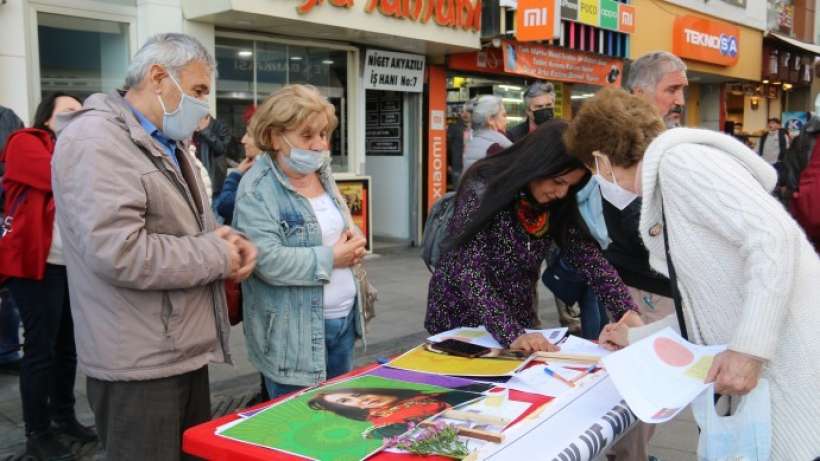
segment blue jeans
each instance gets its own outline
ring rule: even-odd
[[[587,285],[578,302],[580,310],[581,332],[583,338],[591,340],[597,340],[603,328],[609,321],[607,313],[604,307],[599,303],[595,294],[591,288]]]
[[[346,373],[352,369],[353,353],[355,341],[355,325],[358,309],[354,307],[346,317],[335,319],[325,319],[326,371],[327,379],[331,379]],[[265,376],[265,386],[271,399],[302,389],[304,386],[280,384]]]
[[[20,347],[21,348],[19,332],[20,326],[20,319],[18,309],[11,296],[10,292],[3,288],[0,292],[0,364],[15,362],[21,359]]]

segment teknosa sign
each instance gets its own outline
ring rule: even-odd
[[[740,51],[740,31],[739,27],[723,22],[711,20],[691,15],[686,15],[677,18],[674,23],[673,52],[680,57],[725,66],[731,66],[736,64]]]
[[[561,21],[560,10],[560,0],[519,0],[517,6],[515,17],[515,36],[517,40],[522,42],[531,41],[551,40],[560,36],[560,25]]]

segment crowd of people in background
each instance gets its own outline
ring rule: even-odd
[[[216,61],[196,39],[183,34],[159,34],[148,39],[129,64],[124,89],[79,100],[66,93],[49,94],[40,102],[30,129],[7,108],[0,107],[3,218],[0,233],[0,367],[20,367],[20,390],[29,457],[69,461],[74,455],[60,437],[101,442],[107,460],[180,459],[182,431],[210,419],[209,363],[232,363],[225,284],[241,282],[243,326],[249,359],[260,373],[264,398],[281,396],[351,371],[355,341],[362,340],[374,293],[362,265],[366,243],[333,179],[329,142],[338,122],[333,105],[312,85],[288,84],[245,113],[244,158],[232,161],[230,131],[209,113],[208,98]],[[535,309],[539,278],[564,305],[579,305],[582,335],[610,349],[622,348],[668,325],[702,344],[729,344],[708,373],[718,392],[730,395],[753,393],[760,378],[771,382],[773,459],[809,459],[820,444],[820,405],[816,397],[820,319],[812,309],[820,295],[820,142],[820,107],[794,140],[773,117],[755,150],[715,131],[682,128],[687,80],[685,62],[668,52],[655,52],[633,62],[624,89],[606,88],[585,102],[571,121],[555,120],[556,94],[551,83],[536,81],[523,93],[526,121],[510,128],[502,97],[480,95],[466,103],[447,133],[449,178],[456,186],[453,212],[429,286],[425,327],[432,334],[463,326],[484,326],[502,346],[532,352],[556,349],[541,335],[526,332],[541,325]],[[612,449],[617,460],[646,459],[653,426],[642,424]],[[78,423],[74,410],[77,366],[86,377],[95,430]],[[337,412],[325,396],[312,404]],[[21,352],[20,320],[26,337]]]

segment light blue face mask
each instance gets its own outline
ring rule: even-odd
[[[189,139],[193,134],[200,120],[209,113],[209,104],[205,101],[201,101],[186,94],[171,73],[169,71],[168,75],[180,91],[181,97],[179,104],[173,112],[168,112],[161,96],[157,95],[163,111],[162,133],[172,139],[178,141],[183,141]]]
[[[330,161],[330,154],[329,150],[317,151],[295,147],[290,142],[285,136],[281,136],[290,147],[290,152],[287,156],[282,156],[282,160],[288,168],[301,175],[307,175],[315,172]]]
[[[595,176],[592,176],[584,187],[576,193],[576,197],[580,213],[592,236],[598,242],[602,249],[606,249],[611,242],[603,215],[602,197],[599,191],[599,186],[598,181]]]

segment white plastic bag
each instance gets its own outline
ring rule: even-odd
[[[722,417],[716,413],[714,401],[714,385],[710,386],[691,403],[695,419],[701,430],[697,452],[699,461],[765,461],[769,459],[771,446],[771,414],[769,384],[767,380],[760,379],[756,388],[743,397],[735,413],[730,416]]]

